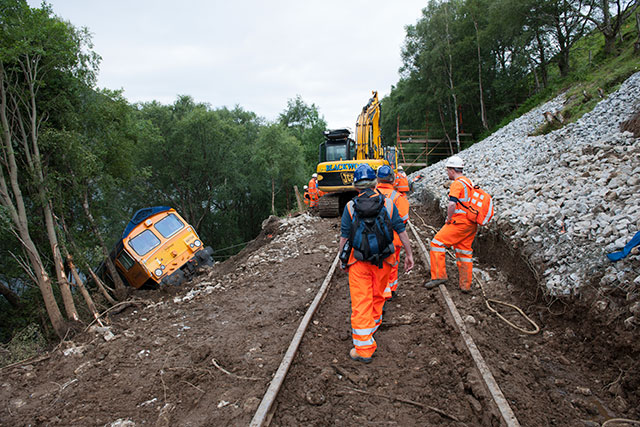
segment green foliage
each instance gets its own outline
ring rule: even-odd
[[[633,43],[638,37],[634,16],[629,17],[621,28],[622,42],[618,38],[615,55],[606,53],[604,35],[596,30],[581,38],[583,27],[589,29],[589,20],[577,13],[576,2],[559,2],[555,0],[451,0],[441,2],[430,1],[416,25],[407,26],[400,80],[383,101],[382,133],[384,141],[394,141],[397,127],[408,129],[428,128],[430,138],[439,138],[445,131],[455,136],[453,101],[454,94],[462,114],[464,130],[473,134],[476,142],[533,108],[565,91],[570,102],[562,113],[569,121],[577,120],[599,101],[598,87],[608,94],[638,69],[638,58],[633,52]],[[482,70],[481,75],[488,125],[486,130],[480,120],[480,81],[478,67]],[[549,132],[558,125],[547,125],[538,132]],[[583,89],[591,98],[587,101],[582,95]],[[454,91],[449,87],[452,80]]]
[[[15,362],[22,361],[37,355],[45,349],[46,345],[46,341],[38,325],[31,323],[16,331],[12,339],[5,345],[0,345],[0,360],[0,367],[9,365]]]
[[[294,99],[288,99],[287,108],[281,113],[278,120],[280,124],[286,127],[292,135],[300,141],[304,158],[306,175],[310,175],[315,172],[315,168],[318,161],[319,146],[324,140],[324,136],[323,132],[326,130],[327,124],[323,117],[319,113],[318,108],[315,104],[309,105],[305,103],[299,95]]]
[[[273,181],[277,193],[283,191],[288,195],[286,199],[287,203],[286,210],[290,209],[291,191],[294,184],[304,181],[305,175],[305,166],[302,146],[299,140],[289,133],[288,129],[279,124],[274,124],[262,128],[251,161],[264,178],[262,185],[270,189]]]

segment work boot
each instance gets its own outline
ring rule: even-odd
[[[465,289],[467,288],[460,288],[460,291],[465,294],[467,294],[471,293],[471,288]]]
[[[431,289],[447,282],[447,279],[433,279],[435,280],[431,280],[423,285],[426,287],[424,288]]]
[[[366,363],[371,363],[372,359],[372,357],[363,357],[359,355],[358,354],[356,348],[352,348],[349,353],[349,355],[352,360],[361,362]]]
[[[392,291],[391,293],[392,295],[390,299],[388,300],[392,300],[394,297],[395,299],[395,297],[397,293],[396,291]]]

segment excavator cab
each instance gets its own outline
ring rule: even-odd
[[[397,161],[394,149],[387,153],[387,148],[382,145],[380,130],[380,105],[376,91],[372,91],[372,96],[362,110],[357,119],[354,139],[350,139],[350,130],[344,129],[328,130],[324,132],[325,140],[320,146],[319,155],[319,163],[316,169],[319,190],[325,193],[318,201],[318,212],[321,217],[335,217],[340,215],[345,205],[357,192],[353,185],[353,174],[358,165],[362,163],[368,164],[375,170],[383,164],[391,165],[395,168]]]
[[[350,133],[348,129],[339,129],[337,130],[328,130],[324,132],[325,140],[319,147],[319,163],[337,161],[351,160],[355,154],[355,142],[349,137]]]
[[[384,159],[388,161],[393,170],[396,171],[398,166],[397,161],[397,154],[396,147],[394,146],[385,146],[384,149]]]

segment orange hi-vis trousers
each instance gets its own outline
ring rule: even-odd
[[[447,278],[445,259],[445,247],[451,246],[455,249],[456,261],[459,273],[459,285],[461,289],[468,290],[471,288],[472,280],[472,245],[477,229],[477,223],[459,223],[445,224],[432,240],[430,246],[431,280]]]
[[[386,299],[383,294],[384,289],[387,284],[391,266],[383,261],[383,267],[379,268],[375,265],[362,261],[356,261],[348,270],[352,312],[351,313],[352,339],[358,355],[365,357],[371,357],[377,348],[373,335],[380,325],[382,320],[382,309]]]
[[[392,291],[395,292],[398,286],[398,273],[400,257],[400,252],[403,246],[395,246],[395,251],[392,255],[394,258],[394,264],[390,266],[390,270],[388,278],[388,284],[384,290],[384,296],[387,300],[392,297]]]

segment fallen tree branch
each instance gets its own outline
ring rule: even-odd
[[[359,384],[361,382],[361,378],[360,377],[349,372],[337,365],[333,365],[333,367],[339,374],[348,379],[353,383],[355,384]]]
[[[366,391],[346,386],[342,386],[343,388],[359,393],[372,396],[378,397],[382,397],[393,401],[397,401],[403,403],[409,404],[417,407],[435,412],[444,417],[460,423],[462,422],[454,416],[447,413],[435,407],[434,407],[410,400],[397,397],[389,396],[384,394]],[[465,425],[464,423],[461,424]]]
[[[148,305],[152,303],[150,301],[142,300],[127,300],[129,301],[124,301],[114,305],[108,309],[101,313],[85,328],[84,332],[86,332],[99,318],[118,307],[125,305],[127,306],[132,305],[137,305],[144,304]],[[125,307],[121,308],[118,312],[122,311]]]
[[[240,376],[232,373],[226,370],[219,365],[218,365],[217,361],[213,358],[212,360],[212,364],[218,369],[224,373],[228,375],[239,379],[255,381],[262,380],[262,378],[250,377]]]

